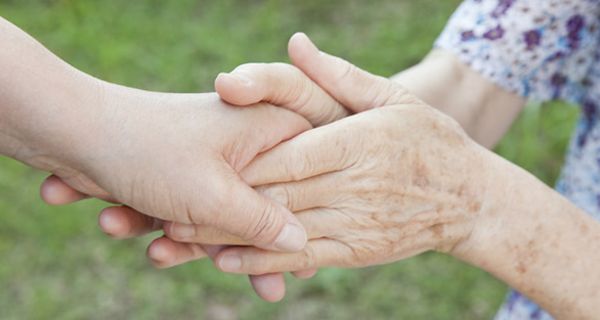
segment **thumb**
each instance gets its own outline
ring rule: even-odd
[[[291,252],[302,250],[306,244],[307,238],[305,229],[296,217],[285,207],[257,193],[254,189],[250,187],[232,170],[228,177],[213,182],[213,189],[217,194],[213,195],[210,200],[214,203],[210,211],[214,212],[215,219],[210,219],[207,223],[241,238],[253,245],[264,249],[271,250]]]
[[[386,105],[393,104],[415,103],[420,101],[397,83],[383,77],[374,75],[359,68],[345,60],[320,51],[304,33],[296,33],[289,39],[288,50],[291,61],[311,79],[352,112],[359,112]]]
[[[248,63],[238,67],[230,73],[220,73],[215,81],[215,90],[224,101],[235,105],[244,106],[263,101],[282,107],[297,113],[304,117],[314,126],[320,126],[340,119],[348,115],[348,111],[296,67],[285,63]]]

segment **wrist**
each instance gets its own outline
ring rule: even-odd
[[[3,71],[0,75],[0,136],[0,154],[7,155],[41,169],[49,170],[58,165],[62,158],[67,158],[71,148],[81,143],[83,133],[90,129],[93,118],[94,108],[100,104],[101,82],[77,70],[61,60],[24,32],[4,19],[0,18],[0,44],[4,47],[0,54],[0,67]]]
[[[468,236],[452,250],[451,255],[472,265],[483,268],[488,271],[502,259],[495,250],[504,245],[517,237],[527,237],[531,234],[520,232],[535,227],[530,225],[532,221],[525,216],[517,214],[524,211],[518,206],[527,202],[523,188],[531,188],[535,178],[526,172],[491,152],[485,152],[486,163],[482,177],[485,181],[484,186],[481,209],[474,222]],[[519,241],[528,241],[528,239],[520,239]],[[535,187],[539,187],[534,183]]]
[[[71,68],[65,68],[64,72],[52,76],[43,87],[37,84],[44,81],[33,80],[32,86],[27,89],[16,87],[14,93],[9,98],[6,107],[6,122],[1,125],[6,129],[2,139],[8,142],[2,152],[35,168],[47,171],[54,171],[68,165],[76,158],[78,153],[92,142],[98,127],[102,123],[98,117],[103,107],[103,98],[105,85],[100,81]]]
[[[600,247],[600,225],[559,194],[522,169],[497,156],[490,163],[487,196],[479,218],[467,240],[455,249],[451,254],[457,258],[488,272],[524,294],[557,317],[570,318],[585,318],[598,313],[594,309],[600,296],[597,289],[600,278],[596,272],[597,266],[584,261],[596,261]],[[565,292],[570,292],[577,299],[565,299]],[[587,313],[588,316],[574,316]]]

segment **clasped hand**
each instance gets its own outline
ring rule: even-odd
[[[470,139],[455,121],[427,105],[392,81],[368,73],[339,58],[322,53],[301,33],[290,39],[289,52],[293,64],[246,64],[216,78],[216,89],[222,100],[238,107],[234,110],[211,97],[204,101],[212,111],[206,115],[165,110],[162,119],[152,118],[133,129],[123,129],[127,135],[135,136],[135,129],[154,131],[162,136],[151,140],[170,144],[202,117],[208,117],[215,128],[185,133],[200,136],[217,135],[218,139],[207,139],[202,148],[215,151],[216,158],[224,155],[229,166],[195,157],[193,152],[178,155],[179,163],[168,163],[144,141],[135,141],[136,148],[121,151],[127,156],[141,159],[133,188],[123,190],[101,174],[119,175],[119,166],[108,168],[94,176],[94,189],[81,184],[82,179],[50,177],[41,188],[46,200],[55,203],[66,203],[90,195],[112,199],[129,205],[107,208],[100,216],[101,225],[106,232],[120,238],[137,236],[161,227],[166,234],[149,245],[148,254],[158,267],[167,267],[209,256],[222,271],[255,275],[253,283],[259,294],[268,301],[282,298],[283,279],[279,273],[291,271],[300,277],[311,276],[316,268],[327,266],[358,267],[391,262],[430,250],[453,253],[466,243],[482,209],[488,181],[483,149]],[[195,109],[200,101],[184,97],[169,103],[177,110]],[[219,217],[215,220],[209,215],[196,216],[192,210],[205,210]],[[152,179],[148,179],[145,170],[166,170]],[[161,190],[165,193],[153,193],[148,203],[147,190]],[[186,188],[173,189],[169,183],[185,184]],[[190,167],[207,175],[189,175]],[[295,237],[295,242],[276,242],[286,237]],[[309,238],[305,245],[302,236],[305,229]],[[277,105],[278,109],[256,103]],[[260,195],[242,184],[252,186]],[[153,130],[157,126],[171,130]],[[188,145],[190,151],[199,146]],[[104,192],[85,192],[91,189]],[[174,191],[190,190],[183,194]]]

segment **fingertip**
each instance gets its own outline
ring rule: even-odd
[[[253,104],[260,101],[260,97],[256,97],[254,91],[254,86],[252,80],[248,77],[238,72],[237,74],[235,71],[231,73],[221,73],[216,77],[214,85],[215,86],[215,90],[223,100],[233,105],[242,106]]]
[[[151,261],[155,267],[160,268],[166,268],[172,265],[172,264],[175,259],[174,253],[175,249],[173,245],[169,239],[164,237],[160,237],[152,241],[149,245],[147,249],[147,256]]]
[[[266,250],[290,253],[302,251],[306,246],[308,239],[306,231],[300,222],[286,209],[280,213],[283,218],[286,215],[290,215],[290,218],[285,218],[283,227],[280,228],[275,237],[274,240],[264,241],[249,241],[256,246]],[[265,232],[261,239],[273,239],[272,233],[268,232]]]
[[[42,183],[40,187],[40,196],[42,200],[46,203],[50,205],[63,205],[75,202],[82,199],[86,198],[86,196],[74,189],[67,185],[58,177],[54,175],[49,175]]]
[[[316,46],[306,34],[302,32],[296,32],[290,39],[288,43],[288,54],[290,58],[294,64],[298,64],[302,62],[319,53],[319,50]]]
[[[109,207],[102,210],[99,215],[98,222],[101,230],[108,235],[115,238],[121,238],[127,235],[131,231],[131,226],[126,218],[121,214],[119,210],[122,207]]]
[[[243,266],[242,257],[234,250],[223,250],[217,254],[214,258],[213,262],[216,268],[222,272],[231,273],[241,273],[241,269]]]
[[[255,276],[249,276],[249,279],[252,286],[257,295],[264,300],[272,303],[281,301],[285,296],[286,291],[285,284],[285,280],[282,273],[273,273],[271,274],[267,274]]]
[[[274,243],[275,247],[280,250],[286,252],[297,252],[303,250],[306,245],[307,241],[307,236],[306,232],[304,228],[300,223],[296,221],[297,222],[290,222],[285,225],[284,226],[278,235]]]

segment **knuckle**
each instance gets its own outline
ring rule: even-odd
[[[287,79],[291,79],[287,88],[282,91],[287,101],[294,107],[295,111],[301,113],[308,106],[314,95],[314,88],[311,84],[311,81],[299,70],[295,67],[287,65],[286,72],[288,75]],[[309,114],[304,116],[310,116]]]
[[[285,155],[286,158],[283,163],[287,164],[282,167],[282,172],[289,180],[294,181],[299,181],[303,179],[306,174],[311,173],[314,166],[311,162],[312,157],[309,153],[302,150],[302,146],[298,146],[294,145],[291,149],[289,153]]]
[[[288,188],[284,186],[270,186],[258,191],[268,198],[290,209],[293,203],[292,200],[292,195]]]
[[[268,243],[274,239],[276,235],[275,229],[278,224],[277,215],[273,212],[275,208],[271,205],[263,206],[257,219],[251,222],[248,226],[244,232],[243,236],[245,239],[254,243],[261,244]]]
[[[308,269],[316,267],[317,257],[316,258],[316,253],[313,247],[311,246],[306,246],[304,250],[302,252],[302,259],[300,267],[302,269]]]
[[[166,227],[164,231],[167,236],[173,240],[178,241],[186,240],[196,238],[198,234],[197,233],[197,228],[193,225],[188,225],[175,223],[171,223],[171,224],[167,229]]]
[[[384,96],[377,97],[382,100],[380,105],[401,104],[406,104],[425,105],[425,103],[423,102],[413,94],[399,84],[393,81],[387,79],[381,78],[385,83],[385,88],[381,91],[388,93]]]
[[[241,268],[245,273],[252,274],[263,274],[268,272],[272,267],[269,262],[265,262],[266,259],[261,259],[263,258],[259,255],[252,251],[247,254],[240,254],[241,264]]]
[[[341,70],[339,74],[335,79],[337,81],[345,81],[345,80],[353,78],[358,72],[358,67],[357,67],[351,63],[343,59],[339,58],[337,58],[340,65],[340,70]]]
[[[317,166],[314,162],[319,158],[314,155],[320,152],[317,150],[309,150],[303,152],[299,150],[298,152],[294,152],[293,159],[293,166],[286,166],[285,170],[287,175],[294,181],[299,181],[303,179],[307,176],[309,176],[315,173]],[[303,146],[299,146],[296,148],[300,148]]]

